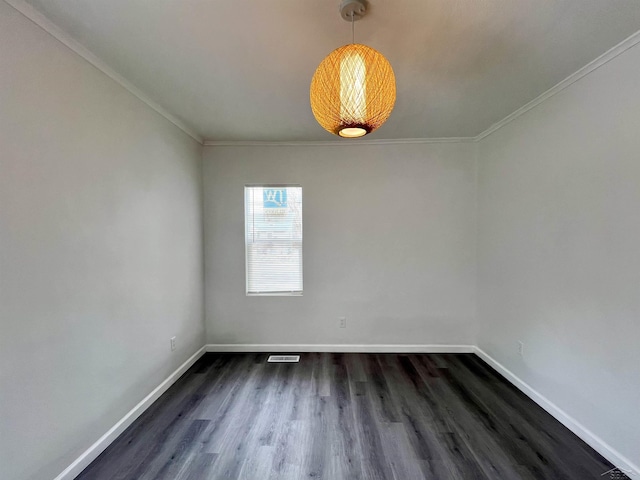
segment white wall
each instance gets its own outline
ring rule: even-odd
[[[640,253],[640,134],[640,47],[635,47],[477,144],[418,144],[329,146],[207,147],[204,152],[207,343],[225,344],[479,344],[481,348],[635,464],[640,466],[640,348]],[[0,0],[0,480],[50,479],[60,472],[203,343],[200,146]],[[245,297],[243,186],[250,183],[298,183],[304,186],[304,297]],[[475,318],[476,220],[479,330]],[[170,353],[168,338],[178,336],[178,350]],[[338,329],[337,317],[347,316],[348,328]],[[525,343],[524,358],[517,356],[517,340]]]
[[[634,47],[482,141],[478,152],[479,186],[478,296],[480,329],[478,346],[636,465],[640,465],[640,95],[640,46]],[[525,342],[523,359],[517,355],[517,341]]]
[[[202,283],[201,150],[199,145],[122,88],[0,0],[0,478],[10,480],[49,480],[56,476],[204,343]],[[170,352],[169,337],[178,336],[178,350]]]
[[[205,209],[205,255],[207,339],[211,344],[475,344],[475,144],[398,144],[394,145],[308,146],[226,146],[204,147]],[[245,297],[244,203],[243,186],[252,183],[295,183],[303,186],[304,271],[304,295],[300,297]],[[347,329],[338,328],[339,316],[347,316]]]

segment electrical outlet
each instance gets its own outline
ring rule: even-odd
[[[346,317],[339,317],[339,327],[342,328],[346,328],[347,324],[347,320]]]
[[[171,347],[171,351],[174,351],[176,348],[176,337],[174,336],[175,337],[171,337],[170,342]]]
[[[517,350],[518,348],[518,354],[522,357],[523,357],[524,351],[524,346],[523,342],[519,341],[518,340],[518,345]]]

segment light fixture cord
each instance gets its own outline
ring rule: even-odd
[[[355,40],[354,25],[354,13],[352,10],[351,14],[351,18],[352,34],[352,44],[355,44]]]

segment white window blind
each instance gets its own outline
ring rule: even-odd
[[[267,295],[271,294],[288,295],[301,295],[303,290],[302,245],[302,187],[293,185],[245,186],[245,234],[246,256],[246,283],[248,295]]]

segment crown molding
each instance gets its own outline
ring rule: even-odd
[[[640,43],[640,30],[630,36],[566,78],[549,89],[531,101],[521,107],[473,138],[475,142],[478,142],[542,103],[612,60],[631,48]]]
[[[345,139],[341,140],[317,141],[219,141],[205,140],[203,144],[206,146],[333,146],[376,145],[415,144],[459,143],[471,143],[475,141],[475,137],[444,137],[440,138],[414,138],[392,139],[354,140]]]
[[[405,144],[452,143],[459,143],[478,142],[485,138],[568,87],[588,75],[626,51],[640,43],[640,30],[627,38],[532,100],[505,117],[474,137],[453,137],[427,138],[375,140],[364,140],[354,141],[350,140],[336,141],[321,141],[307,142],[303,141],[281,142],[218,141],[204,140],[204,146],[301,146],[358,145]]]
[[[206,146],[330,146],[363,145],[417,144],[462,143],[479,142],[506,125],[591,73],[636,45],[640,43],[640,31],[633,34],[566,78],[474,137],[455,137],[355,140],[305,141],[226,141],[206,140],[183,122],[152,100],[134,85],[116,72],[104,62],[24,0],[3,0],[9,5],[113,80],[199,143]]]
[[[456,143],[468,143],[480,141],[573,84],[633,47],[640,43],[640,30],[616,45],[529,102],[505,117],[474,137],[446,137],[391,139],[359,140],[303,141],[221,141],[205,140],[202,145],[209,146],[331,146],[354,145],[378,145]]]
[[[161,106],[152,100],[134,85],[119,74],[86,48],[28,3],[24,0],[3,0],[10,6],[32,22],[89,63],[120,85],[152,109],[199,143],[203,144],[203,138],[196,132],[179,119],[170,113]]]

